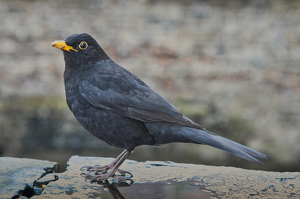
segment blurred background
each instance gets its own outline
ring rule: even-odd
[[[211,131],[260,151],[268,155],[270,161],[264,161],[264,165],[260,166],[211,147],[191,144],[174,143],[159,147],[144,146],[137,148],[130,158],[139,161],[158,160],[200,164],[233,166],[254,169],[281,171],[300,171],[300,165],[300,73],[300,1],[282,0],[227,0],[195,1],[166,0],[162,1],[148,0],[130,0],[126,1],[112,0],[103,1],[89,0],[74,1],[66,0],[0,0],[0,156],[35,158],[59,162],[63,171],[70,156],[74,155],[89,156],[115,157],[123,150],[108,145],[92,136],[79,125],[66,105],[63,79],[64,63],[62,51],[51,47],[52,41],[64,39],[70,34],[86,32],[92,35],[115,62],[129,70],[161,94],[187,116]]]

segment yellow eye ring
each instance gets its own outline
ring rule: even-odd
[[[85,50],[88,46],[87,42],[84,41],[79,44],[79,48],[82,50]]]

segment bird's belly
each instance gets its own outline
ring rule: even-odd
[[[98,138],[104,141],[109,145],[121,148],[125,148],[129,151],[132,151],[136,146],[143,145],[154,145],[154,139],[145,126],[143,122],[124,117],[111,114],[99,108],[90,105],[88,106],[79,108],[76,110],[72,110],[72,111],[76,118],[83,127],[93,135]]]

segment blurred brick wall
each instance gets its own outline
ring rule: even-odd
[[[93,35],[112,59],[122,66],[128,69],[180,108],[179,99],[185,101],[196,110],[206,112],[209,104],[213,104],[220,115],[205,118],[206,125],[211,125],[228,120],[229,115],[250,121],[255,133],[253,140],[245,144],[267,152],[279,160],[289,160],[299,156],[300,124],[300,1],[231,1],[193,1],[189,2],[171,1],[70,1],[63,0],[54,1],[17,1],[1,0],[0,5],[0,96],[2,100],[1,106],[5,106],[5,100],[16,98],[64,98],[63,72],[64,68],[63,54],[50,46],[52,41],[64,38],[71,34],[85,32]]]

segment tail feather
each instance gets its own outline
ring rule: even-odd
[[[204,130],[197,130],[196,132],[196,129],[187,128],[186,129],[186,130],[190,131],[185,133],[185,137],[196,142],[196,143],[209,145],[226,151],[233,154],[255,163],[258,164],[263,164],[257,159],[261,159],[265,160],[268,159],[266,155],[243,145],[212,133],[208,131]]]

